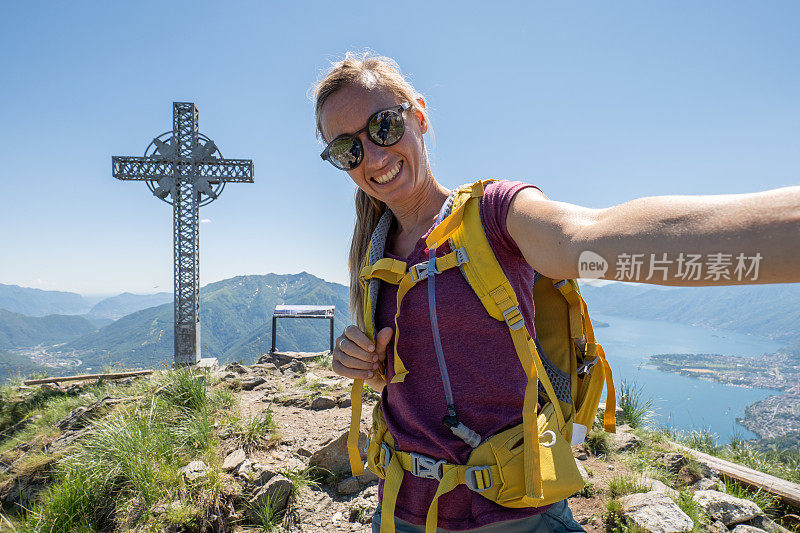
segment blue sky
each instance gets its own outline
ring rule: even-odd
[[[4,2],[0,8],[0,125],[0,283],[91,293],[172,291],[172,208],[152,196],[143,183],[121,182],[111,178],[111,155],[140,155],[153,137],[171,128],[171,102],[194,101],[200,110],[200,130],[216,141],[225,156],[255,160],[255,184],[230,184],[220,199],[201,210],[201,280],[203,284],[241,274],[309,272],[334,282],[346,280],[346,255],[353,219],[353,187],[346,175],[320,160],[308,88],[328,63],[348,50],[367,47],[396,59],[428,101],[435,135],[433,158],[435,175],[447,187],[484,177],[521,179],[540,186],[550,198],[601,208],[643,196],[751,192],[800,183],[800,35],[800,2],[424,2],[30,2]]]

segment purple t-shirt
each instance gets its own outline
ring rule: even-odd
[[[521,423],[524,394],[527,381],[505,323],[491,318],[459,270],[455,267],[436,276],[437,315],[443,351],[459,420],[481,436],[482,440],[503,430]],[[399,450],[420,453],[453,463],[465,464],[472,449],[443,425],[442,420],[447,413],[445,395],[434,346],[428,308],[427,283],[421,282],[405,295],[398,321],[399,335],[398,353],[409,372],[402,383],[390,383],[383,389],[381,401],[386,422]],[[532,294],[535,271],[525,260],[506,228],[506,218],[513,195],[529,185],[520,182],[501,181],[489,183],[480,202],[481,220],[488,240],[504,272],[518,296],[521,311],[530,333],[534,335],[534,308]],[[549,507],[515,509],[501,506],[472,491],[463,484],[438,499],[438,527],[450,530],[474,529],[495,522],[523,518],[543,512]],[[437,480],[419,478],[406,471],[396,503],[395,516],[413,524],[424,525],[428,509],[438,485]],[[394,328],[397,286],[382,282],[376,310],[376,331],[388,326]],[[428,260],[425,234],[418,242],[410,256],[404,259],[387,252],[384,256],[406,261],[409,266]],[[387,382],[394,376],[393,352],[396,332],[387,349]],[[451,252],[446,244],[437,249],[437,257]],[[379,496],[382,500],[383,484],[383,479],[379,483]]]

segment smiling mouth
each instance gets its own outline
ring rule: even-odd
[[[372,180],[380,184],[385,184],[393,180],[397,175],[401,169],[403,163],[401,160],[396,166],[381,176],[373,177]]]

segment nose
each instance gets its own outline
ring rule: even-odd
[[[379,146],[373,142],[367,137],[366,133],[362,133],[359,137],[363,146],[364,154],[364,164],[367,171],[382,169],[388,162],[389,154],[386,148]]]

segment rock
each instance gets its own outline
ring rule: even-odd
[[[227,455],[223,462],[222,466],[222,470],[226,472],[232,471],[236,469],[246,460],[246,456],[245,452],[241,447]]]
[[[710,478],[701,478],[701,479],[692,484],[691,488],[695,490],[714,490],[719,491],[720,487],[720,482],[718,479]]]
[[[378,481],[379,477],[368,468],[365,468],[363,475],[355,476],[362,485],[368,485],[374,483]]]
[[[311,457],[312,453],[312,452],[303,447],[299,447],[296,453],[301,456],[304,457]]]
[[[727,527],[751,520],[759,515],[763,514],[760,508],[756,504],[749,500],[738,498],[721,492],[710,490],[702,490],[694,493],[693,498],[711,519],[722,521]]]
[[[236,475],[240,477],[250,484],[263,485],[278,473],[272,471],[266,466],[262,464],[253,462],[248,459],[242,462],[242,463],[237,470]]]
[[[576,459],[576,464],[579,471],[581,475],[584,480],[588,479],[589,476],[588,473],[582,464],[577,460]]]
[[[64,392],[67,396],[76,396],[80,394],[84,391],[84,386],[79,384],[72,384],[65,389]]]
[[[166,514],[168,510],[167,506],[164,504],[157,504],[150,510],[150,514],[156,517],[161,516]]]
[[[288,369],[295,373],[300,374],[304,374],[307,372],[307,368],[306,364],[299,360],[295,360],[290,363]]]
[[[224,370],[231,373],[240,374],[245,374],[249,372],[249,370],[238,362],[234,361],[225,366]]]
[[[688,464],[682,467],[678,473],[677,479],[680,484],[687,485],[691,485],[702,479],[704,479],[711,475],[711,471],[708,466],[700,463],[694,463],[695,467],[691,468]]]
[[[344,495],[350,495],[358,493],[361,489],[361,485],[356,477],[349,477],[338,483],[337,488],[337,493]]]
[[[344,432],[340,437],[328,443],[314,453],[309,459],[309,465],[323,468],[335,474],[348,474],[351,472],[347,446],[347,442],[348,432]],[[358,447],[362,461],[367,459],[363,450],[367,446],[368,440],[366,433],[360,430],[358,438]]]
[[[763,515],[755,517],[748,524],[771,533],[791,533],[791,531],[775,522]],[[784,515],[783,520],[791,521],[786,519],[793,515]]]
[[[742,524],[735,526],[731,533],[764,533],[764,530],[756,527]]]
[[[256,387],[267,382],[263,377],[258,376],[254,376],[243,380],[241,384],[242,389],[248,391],[252,390]]]
[[[350,396],[348,393],[338,396],[336,402],[337,402],[337,406],[341,408],[346,408],[351,407],[352,404]]]
[[[85,427],[91,419],[99,415],[107,406],[109,397],[106,397],[87,406],[78,407],[74,409],[66,416],[57,422],[54,426],[62,431],[66,431]]]
[[[720,521],[716,521],[706,526],[709,533],[728,533],[728,528]]]
[[[671,474],[677,474],[680,470],[687,462],[686,457],[679,453],[673,452],[664,454],[656,461],[666,468]]]
[[[683,512],[667,495],[659,492],[651,491],[652,492],[631,494],[621,498],[623,516],[631,521],[646,531],[653,533],[675,533],[692,531],[693,523],[690,517]]]
[[[336,406],[336,401],[332,397],[328,396],[319,396],[312,401],[311,406],[311,410],[323,410],[332,408]]]
[[[57,394],[62,392],[62,390],[58,384],[54,383],[46,383],[41,385],[41,392],[45,394],[50,395]]]
[[[631,432],[631,427],[624,425],[618,427],[616,433],[611,435],[613,448],[619,452],[632,451],[639,448],[641,445],[641,439]]]
[[[14,508],[18,507],[29,508],[35,503],[41,491],[45,489],[50,483],[52,466],[55,462],[55,458],[50,458],[32,467],[27,467],[24,472],[17,472],[0,484],[0,508]]]
[[[277,370],[277,366],[274,363],[269,362],[265,363],[257,363],[251,366],[251,370],[258,371],[264,373],[271,373]]]
[[[636,483],[643,486],[648,488],[650,492],[653,491],[666,494],[675,497],[679,495],[678,491],[669,487],[662,482],[658,480],[652,478],[646,477],[636,477]]]
[[[185,480],[189,483],[194,482],[207,476],[210,471],[209,467],[202,461],[197,460],[192,462],[177,471],[184,476]]]
[[[282,475],[276,475],[260,488],[250,500],[247,507],[249,516],[253,519],[257,519],[256,512],[268,504],[272,509],[275,514],[282,513],[286,508],[292,492],[292,482]]]

